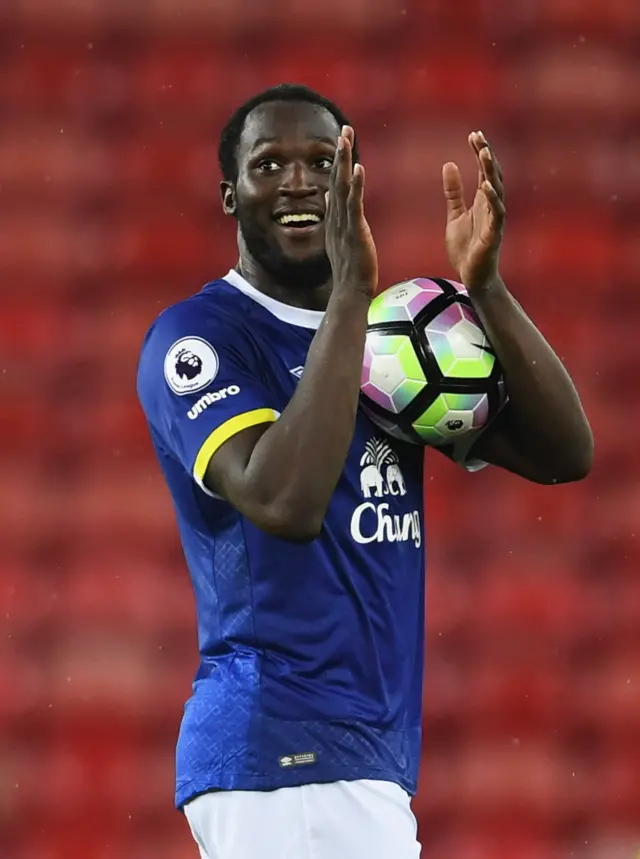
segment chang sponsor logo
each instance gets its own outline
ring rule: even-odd
[[[361,544],[388,542],[399,542],[412,541],[418,549],[422,542],[421,536],[420,513],[415,511],[401,515],[389,513],[389,503],[382,503],[378,505],[371,502],[365,502],[357,507],[351,519],[351,534],[354,540]]]
[[[397,455],[386,442],[374,438],[367,442],[361,462],[360,488],[365,499],[380,499],[380,501],[368,500],[357,506],[351,517],[350,532],[353,539],[360,544],[412,541],[418,549],[422,544],[421,516],[417,510],[400,514],[390,512],[390,503],[381,500],[389,496],[402,497],[406,495],[406,484],[399,466]]]
[[[187,415],[190,420],[194,420],[206,410],[210,406],[229,397],[233,397],[240,393],[240,387],[236,385],[232,385],[215,392],[209,392],[203,395],[192,407],[188,412]]]

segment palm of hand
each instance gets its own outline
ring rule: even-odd
[[[470,135],[469,142],[476,155],[479,167],[477,191],[471,208],[466,208],[461,176],[457,165],[448,162],[443,169],[443,181],[447,207],[447,222],[445,238],[448,257],[451,264],[458,273],[462,282],[471,290],[479,288],[497,274],[499,255],[505,213],[501,171],[481,132]]]

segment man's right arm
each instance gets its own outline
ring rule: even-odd
[[[291,400],[277,421],[244,430],[222,445],[209,462],[204,481],[207,488],[225,498],[259,528],[284,539],[307,541],[319,535],[325,513],[344,466],[354,432],[360,385],[369,299],[362,291],[348,295],[335,295],[330,299],[326,314],[310,348],[303,375]]]
[[[314,539],[320,532],[327,508],[343,469],[353,436],[357,411],[369,304],[377,286],[377,255],[363,209],[364,171],[359,165],[352,171],[352,130],[348,129],[340,137],[332,174],[325,226],[327,252],[332,266],[334,288],[322,323],[310,347],[303,375],[291,400],[277,421],[249,428],[233,436],[215,452],[207,466],[204,481],[208,489],[225,498],[260,529],[289,540],[306,541]]]

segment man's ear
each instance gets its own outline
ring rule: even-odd
[[[220,184],[221,197],[223,210],[226,215],[236,216],[236,195],[233,183],[226,181],[222,181]]]

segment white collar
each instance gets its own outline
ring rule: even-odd
[[[264,307],[276,317],[285,323],[311,329],[317,330],[324,316],[324,312],[295,307],[284,303],[264,294],[249,284],[236,270],[232,269],[223,279],[249,297]]]

